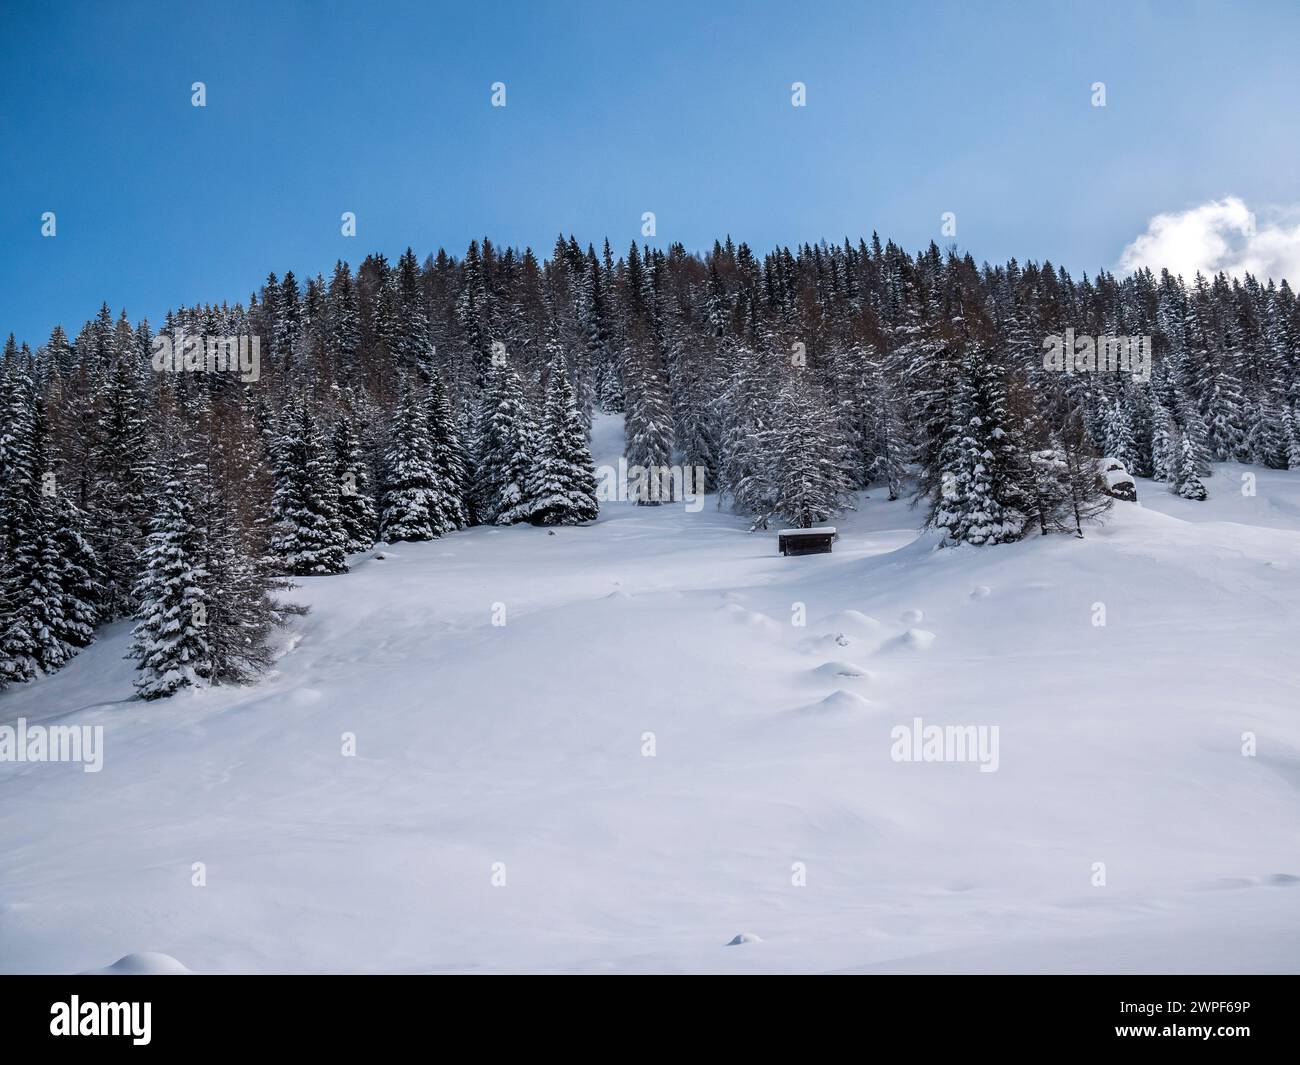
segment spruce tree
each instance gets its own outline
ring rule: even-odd
[[[196,610],[195,625],[202,633],[204,661],[195,668],[196,677],[211,684],[246,684],[267,670],[274,661],[273,633],[293,615],[305,613],[305,608],[284,603],[275,594],[293,586],[274,572],[271,560],[256,556],[228,495],[206,463],[191,462],[187,476],[192,487],[195,524],[202,532],[197,577],[202,593],[203,610]]]
[[[32,383],[26,365],[15,359],[2,368],[4,376],[2,396],[7,420],[0,437],[0,651],[0,685],[27,681],[60,668],[75,652],[77,645],[67,639],[77,625],[65,615],[65,569],[60,550],[56,490],[48,463],[48,438],[44,402]]]
[[[598,511],[595,478],[584,425],[561,355],[551,362],[545,407],[529,494],[533,500],[531,522],[541,525],[573,525],[596,520]]]
[[[100,576],[102,567],[85,532],[85,516],[66,495],[60,492],[54,504],[55,533],[59,563],[59,583],[62,600],[61,623],[56,633],[69,647],[84,648],[93,641],[96,627],[101,618],[103,585]]]
[[[719,461],[719,506],[723,495],[728,496],[736,510],[756,516],[755,528],[765,528],[767,519],[776,509],[776,490],[771,478],[774,468],[769,459],[772,426],[778,396],[775,384],[758,362],[756,355],[745,346],[738,346],[733,353],[733,367],[730,378],[719,400],[722,431]]]
[[[112,362],[96,389],[95,414],[90,460],[92,464],[93,496],[88,505],[91,538],[104,571],[103,610],[107,619],[132,615],[132,591],[139,576],[136,565],[149,526],[150,496],[155,475],[147,441],[151,439],[134,352],[114,351]]]
[[[774,488],[773,509],[785,521],[796,528],[812,528],[852,505],[851,485],[833,446],[829,429],[832,420],[810,393],[811,386],[804,376],[806,371],[795,370],[783,389],[768,440],[767,459],[771,469],[766,478]]]
[[[1198,474],[1200,450],[1189,433],[1184,432],[1178,435],[1175,455],[1176,463],[1176,478],[1175,487],[1177,494],[1183,498],[1203,502],[1207,497],[1207,492]]]
[[[961,432],[955,443],[932,523],[946,531],[951,540],[979,545],[1006,543],[1019,539],[1025,524],[1023,482],[1019,483],[1021,457],[1016,453],[1017,439],[1009,432],[1005,393],[997,369],[981,350],[972,346],[963,360],[957,408],[961,413]]]
[[[399,370],[409,372],[426,365],[431,347],[430,329],[421,282],[421,274],[417,256],[409,246],[399,259],[396,274],[399,323],[396,341]]]
[[[441,486],[441,509],[439,523],[446,530],[463,528],[470,524],[466,501],[470,486],[466,455],[460,430],[441,376],[435,369],[429,375],[427,406],[429,436],[434,466]]]
[[[328,294],[329,341],[343,373],[349,376],[355,372],[355,363],[361,342],[360,313],[356,286],[348,265],[340,260],[336,264]]]
[[[336,503],[340,527],[345,540],[344,549],[349,554],[368,550],[374,545],[378,527],[378,520],[371,492],[368,466],[364,460],[352,421],[346,414],[339,419],[333,433],[334,481],[337,490]]]
[[[168,696],[184,688],[205,685],[210,679],[210,654],[206,627],[209,602],[204,584],[207,577],[202,561],[207,551],[205,530],[196,520],[188,456],[177,457],[162,478],[157,497],[157,505],[141,560],[142,575],[135,591],[138,613],[128,656],[137,660],[138,675],[134,685],[143,700]]]
[[[1177,436],[1171,415],[1163,405],[1158,402],[1153,405],[1151,427],[1152,476],[1155,481],[1170,483],[1172,491],[1176,488],[1178,464],[1176,451]]]
[[[870,483],[882,483],[886,486],[889,500],[894,501],[901,497],[907,470],[909,448],[900,414],[898,397],[880,370],[876,369],[873,375],[875,402],[872,450],[873,458],[869,471]]]
[[[1249,461],[1250,457],[1245,445],[1245,403],[1237,381],[1226,369],[1219,368],[1204,393],[1200,410],[1202,421],[1206,428],[1206,446],[1210,456],[1219,461]]]
[[[275,453],[276,484],[272,505],[275,528],[272,541],[272,552],[281,562],[286,573],[294,575],[336,574],[347,571],[346,554],[347,538],[339,518],[338,505],[339,486],[335,476],[333,455],[327,451],[318,423],[305,397],[290,403]]]
[[[0,591],[4,604],[4,629],[0,633],[0,683],[25,682],[61,668],[76,651],[65,638],[70,628],[64,610],[63,569],[60,556],[52,501],[42,497],[34,508],[32,521],[25,535],[7,561]]]
[[[1280,441],[1284,450],[1285,469],[1300,469],[1300,427],[1292,409],[1289,405],[1283,405],[1281,414]]]
[[[652,485],[664,483],[663,472],[668,470],[672,462],[672,417],[664,380],[651,356],[639,353],[629,358],[625,395],[626,413],[625,430],[626,444],[625,453],[630,467],[639,467],[647,473],[639,482],[645,488],[637,493],[637,505],[657,505],[671,500],[661,498],[662,492],[652,491]]]
[[[1123,463],[1131,474],[1137,464],[1137,455],[1133,427],[1128,410],[1117,397],[1105,408],[1104,425],[1104,451],[1106,456],[1114,458]]]
[[[384,462],[384,489],[380,536],[385,542],[424,541],[438,537],[452,528],[447,522],[447,489],[438,472],[429,433],[427,409],[420,395],[408,384],[404,384]]]
[[[488,392],[484,402],[477,454],[475,490],[475,510],[480,521],[504,525],[531,520],[533,501],[530,491],[533,482],[537,431],[524,397],[519,377],[507,363],[493,367]]]

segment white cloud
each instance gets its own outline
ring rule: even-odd
[[[1209,277],[1221,271],[1238,276],[1248,272],[1260,279],[1287,279],[1294,286],[1300,282],[1300,224],[1289,224],[1288,217],[1295,218],[1296,210],[1271,212],[1271,220],[1261,223],[1240,197],[1230,196],[1182,212],[1158,214],[1149,221],[1147,230],[1124,248],[1118,269],[1126,274],[1148,266],[1157,276],[1164,267],[1190,281],[1198,271]]]

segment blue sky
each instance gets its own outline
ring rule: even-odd
[[[1300,202],[1296,102],[1300,97],[1300,6],[1288,3],[805,3],[785,2],[523,3],[17,3],[0,0],[0,331],[39,344],[57,320],[73,332],[102,302],[156,320],[170,305],[244,298],[269,272],[327,273],[336,259],[444,246],[458,255],[475,235],[548,252],[559,231],[624,250],[640,233],[642,211],[656,212],[658,241],[704,249],[726,232],[756,248],[880,233],[914,249],[938,239],[943,211],[957,214],[956,243],[980,259],[1050,259],[1078,272],[1112,266],[1153,217],[1233,196],[1265,213]],[[807,107],[791,107],[791,82],[807,83]],[[340,235],[341,212],[357,213],[357,237]],[[207,83],[207,107],[191,107],[192,82]],[[57,237],[41,237],[42,212],[56,212]],[[507,107],[490,106],[491,84],[506,83]],[[1091,106],[1092,82],[1106,83],[1107,107]]]

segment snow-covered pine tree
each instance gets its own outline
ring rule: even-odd
[[[1206,447],[1211,457],[1219,461],[1249,461],[1250,457],[1245,445],[1245,403],[1238,381],[1227,368],[1220,366],[1204,391],[1200,409],[1201,418],[1206,428]]]
[[[0,683],[23,682],[60,669],[77,650],[64,637],[69,628],[64,610],[63,573],[56,528],[56,517],[52,498],[42,496],[35,505],[28,533],[7,561],[0,591],[5,606],[3,613],[5,628],[0,634]]]
[[[443,379],[436,369],[431,369],[428,383],[427,406],[430,445],[432,449],[433,463],[443,488],[441,523],[448,530],[464,528],[470,523],[465,500],[469,490],[467,458],[459,426]]]
[[[704,369],[691,361],[683,360],[672,392],[674,425],[673,434],[678,446],[680,461],[684,467],[702,471],[705,486],[715,486],[718,480],[720,426],[714,396],[709,392]]]
[[[453,413],[461,447],[464,465],[464,476],[458,494],[465,514],[467,526],[482,524],[483,520],[477,510],[479,500],[476,493],[478,481],[478,429],[482,422],[483,401],[486,397],[483,392],[477,395],[464,398]]]
[[[874,367],[863,345],[857,344],[844,349],[833,351],[830,356],[829,389],[837,422],[837,434],[843,442],[845,472],[854,490],[867,488],[873,478],[877,457],[877,429],[880,416],[880,398]]]
[[[136,659],[138,674],[134,685],[142,699],[162,698],[188,687],[205,685],[209,680],[210,651],[205,627],[209,606],[203,559],[207,552],[206,532],[196,519],[190,479],[192,462],[187,454],[180,455],[170,464],[159,484],[155,513],[142,555],[142,574],[136,587],[137,620],[128,657]]]
[[[778,397],[775,385],[758,360],[756,353],[744,345],[737,345],[733,351],[729,382],[718,398],[719,416],[722,428],[719,461],[719,507],[724,495],[729,497],[733,507],[743,513],[759,516],[755,527],[765,527],[766,517],[775,511],[775,488],[769,479],[774,467],[768,456],[774,412]]]
[[[1171,415],[1161,402],[1157,401],[1152,403],[1151,434],[1152,476],[1155,481],[1170,483],[1171,491],[1176,490],[1178,464],[1176,452],[1177,436]]]
[[[531,520],[533,502],[529,490],[533,480],[537,431],[524,397],[520,378],[507,363],[492,367],[488,391],[483,403],[477,453],[476,477],[474,486],[476,515],[481,522],[505,525]]]
[[[1289,404],[1281,404],[1281,427],[1279,432],[1280,440],[1284,448],[1285,468],[1290,469],[1300,469],[1300,427],[1293,411]]]
[[[30,366],[14,352],[12,335],[4,356],[0,361],[0,561],[12,555],[19,543],[28,536],[40,490],[38,460],[35,450],[35,430],[36,401]]]
[[[1180,453],[1185,451],[1191,469],[1199,476],[1209,476],[1212,472],[1212,457],[1207,442],[1207,430],[1204,422],[1189,395],[1180,388],[1175,388],[1173,404],[1170,409],[1176,429],[1183,439],[1179,444]],[[1184,461],[1181,457],[1178,465],[1183,466]]]
[[[332,437],[334,482],[337,488],[336,503],[339,521],[345,541],[344,550],[349,554],[366,551],[374,545],[378,530],[378,519],[371,491],[369,467],[362,454],[361,446],[351,419],[344,413],[335,426]]]
[[[1116,397],[1104,408],[1103,425],[1104,447],[1105,456],[1114,458],[1123,463],[1131,474],[1137,464],[1137,454],[1132,423],[1127,407]]]
[[[900,414],[898,397],[880,368],[876,367],[872,375],[875,397],[874,458],[870,471],[871,483],[882,483],[886,485],[890,502],[901,497],[906,476],[909,448]]]
[[[337,502],[339,487],[335,479],[333,455],[327,448],[317,420],[305,396],[289,402],[275,452],[276,482],[272,505],[275,526],[270,551],[280,560],[285,572],[292,575],[321,575],[347,572],[346,536],[340,521]]]
[[[431,347],[431,338],[419,264],[413,249],[408,247],[399,259],[396,274],[398,305],[398,335],[396,341],[400,372],[412,372],[427,361]]]
[[[384,486],[380,536],[384,542],[433,540],[454,527],[448,523],[448,490],[437,470],[429,431],[427,405],[418,391],[404,381],[384,459]]]
[[[93,642],[96,627],[101,618],[102,586],[99,561],[85,532],[85,516],[61,490],[54,501],[54,520],[59,566],[59,581],[62,599],[62,622],[57,634],[69,647],[82,648]]]
[[[94,395],[94,418],[90,455],[93,496],[89,504],[90,537],[97,555],[102,560],[104,577],[103,610],[106,619],[131,615],[134,608],[132,593],[140,572],[135,568],[148,530],[154,460],[148,449],[149,429],[135,352],[115,348]]]
[[[1189,432],[1180,432],[1177,437],[1175,456],[1176,464],[1176,474],[1175,489],[1177,494],[1183,498],[1203,502],[1208,496],[1198,472],[1201,450]]]
[[[329,345],[339,365],[339,371],[348,380],[355,372],[355,364],[361,341],[360,311],[356,286],[348,264],[338,260],[328,291],[327,306]]]
[[[1244,461],[1264,465],[1273,469],[1286,469],[1285,429],[1281,412],[1273,402],[1272,397],[1266,394],[1258,400],[1248,400],[1244,402],[1243,417],[1246,428],[1243,439],[1243,450],[1247,457]]]
[[[583,420],[569,381],[562,354],[554,352],[550,366],[545,406],[529,494],[533,500],[532,523],[540,525],[573,525],[594,521],[598,513],[594,471]]]
[[[385,365],[396,366],[401,342],[400,299],[397,289],[396,274],[384,264],[378,293],[372,304],[371,332],[375,352]]]
[[[1012,542],[1022,536],[1025,523],[1025,497],[1021,456],[1016,453],[1017,439],[1010,431],[1005,392],[998,367],[984,350],[972,344],[963,358],[956,407],[960,414],[961,433],[953,447],[931,524],[944,530],[952,541],[984,545]]]
[[[288,368],[296,365],[295,358],[304,329],[303,310],[299,287],[293,271],[287,271],[279,285],[275,327],[275,354],[281,367]]]
[[[797,528],[812,528],[853,505],[852,489],[832,438],[832,420],[824,408],[811,393],[812,385],[805,370],[794,369],[782,389],[774,421],[769,434],[767,461],[773,465],[766,478],[774,487],[773,510],[785,521]]]
[[[670,468],[672,461],[672,415],[665,381],[654,357],[648,353],[635,351],[629,353],[625,374],[625,452],[629,467],[638,467],[647,472],[628,493],[635,494],[637,505],[658,505],[672,500],[662,497],[666,479],[662,474]]]
[[[197,580],[202,592],[203,610],[194,610],[196,627],[202,631],[206,661],[195,669],[196,677],[210,684],[242,684],[251,682],[272,665],[275,655],[271,640],[276,629],[284,625],[290,616],[304,613],[306,608],[281,602],[274,593],[293,587],[287,580],[275,573],[274,560],[255,557],[228,495],[205,463],[191,463],[187,474],[193,496],[194,524],[203,530]]]
[[[1129,469],[1130,475],[1148,477],[1153,475],[1154,466],[1151,449],[1152,441],[1152,396],[1149,383],[1134,384],[1130,392],[1131,402],[1129,408],[1129,416],[1133,434],[1133,464]]]
[[[460,286],[453,313],[466,345],[470,372],[470,384],[476,388],[485,388],[492,377],[490,359],[490,337],[487,324],[491,316],[492,309],[486,282],[484,264],[477,241],[471,241],[461,265]]]
[[[69,643],[70,624],[65,613],[64,567],[60,552],[56,489],[48,462],[48,433],[44,399],[30,379],[31,361],[11,355],[0,369],[0,404],[6,421],[0,431],[0,685],[25,681],[60,668],[81,644]]]

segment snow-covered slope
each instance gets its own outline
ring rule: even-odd
[[[874,495],[843,520],[834,554],[783,559],[769,535],[726,513],[607,504],[593,528],[471,530],[439,542],[381,548],[341,577],[304,579],[297,594],[309,604],[274,675],[255,688],[205,691],[151,704],[133,703],[123,624],[55,676],[0,696],[0,721],[51,719],[105,726],[103,771],[58,764],[0,764],[0,970],[69,972],[100,968],[126,954],[161,950],[192,971],[1300,971],[1300,475],[1256,470],[1258,494],[1240,495],[1240,468],[1220,467],[1204,505],[1177,500],[1149,482],[1084,542],[1058,536],[1000,548],[935,551],[914,510]],[[893,761],[891,729],[919,717],[926,723],[999,726],[999,766]],[[596,440],[608,459],[617,427],[603,424]],[[1256,734],[1257,755],[1242,756],[1245,732]],[[344,733],[355,734],[356,757],[343,756]]]

